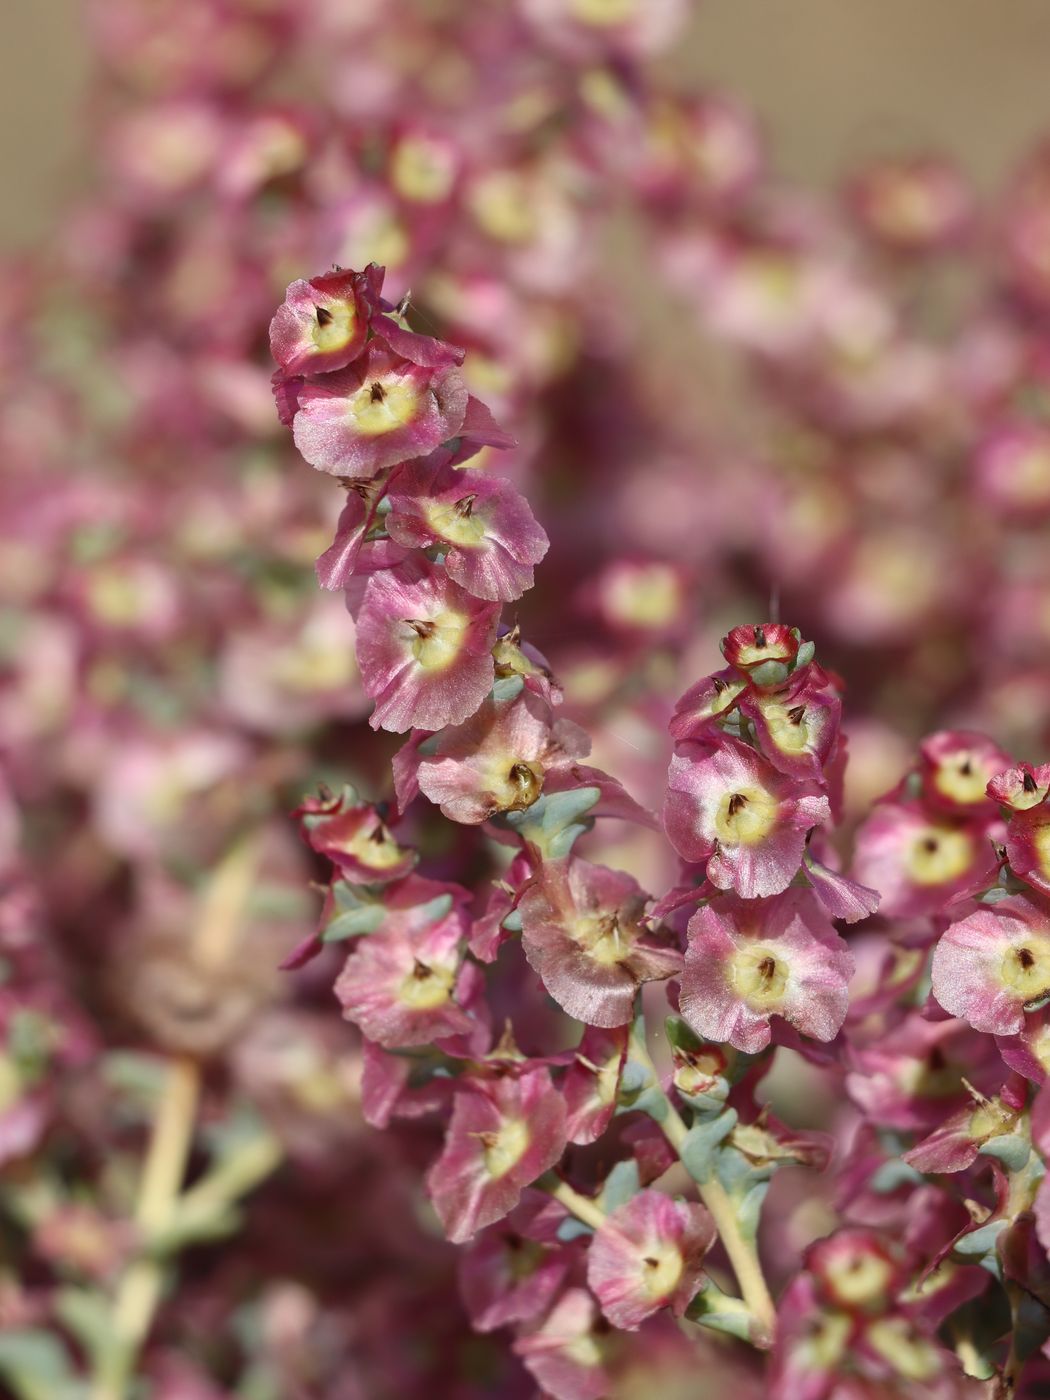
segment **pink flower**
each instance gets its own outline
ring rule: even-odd
[[[477,990],[477,969],[461,958],[467,922],[463,909],[454,903],[453,888],[412,875],[396,889],[377,929],[360,937],[337,980],[334,989],[346,1018],[355,1022],[370,1039],[387,1048],[420,1045],[475,1030],[477,1023],[465,1007]]]
[[[932,990],[943,1009],[968,1021],[976,1030],[999,1035],[1012,1035],[1024,1029],[1026,1006],[1050,993],[1050,908],[1043,902],[1023,896],[1012,896],[980,909],[950,926],[937,943],[932,962]]]
[[[920,746],[923,795],[931,805],[950,812],[964,815],[992,813],[993,801],[988,794],[989,783],[1011,765],[1011,757],[991,740],[982,734],[963,731],[942,731],[925,738]]]
[[[532,1320],[546,1311],[566,1278],[574,1253],[558,1243],[557,1230],[565,1217],[564,1210],[545,1194],[529,1190],[507,1218],[484,1230],[464,1251],[459,1264],[460,1288],[473,1328],[484,1333],[512,1323]]]
[[[615,1111],[620,1080],[628,1049],[629,1030],[627,1024],[610,1029],[588,1026],[576,1050],[573,1060],[562,1081],[561,1087],[567,1108],[567,1132],[570,1143],[585,1144],[596,1141],[606,1130]]]
[[[598,1229],[588,1251],[587,1280],[609,1321],[621,1329],[634,1330],[648,1317],[667,1305],[680,1317],[701,1286],[703,1258],[715,1239],[714,1224],[702,1206],[672,1199],[661,1190],[643,1190],[612,1213]]]
[[[721,648],[728,664],[746,673],[758,672],[757,683],[766,684],[766,675],[777,674],[769,669],[769,662],[783,669],[782,682],[787,680],[789,668],[798,656],[800,641],[797,631],[778,623],[740,625],[732,629],[722,641]]]
[[[987,791],[989,798],[1013,811],[1020,812],[1027,811],[1044,803],[1050,793],[1050,763],[1034,767],[1024,762],[998,774],[989,781]]]
[[[408,464],[397,476],[389,493],[390,512],[385,522],[390,537],[403,546],[427,549],[436,546],[445,550],[444,566],[450,577],[475,596],[491,600],[513,601],[534,584],[533,568],[546,554],[549,542],[523,497],[504,480],[476,471],[465,472],[433,458]]]
[[[892,1307],[904,1279],[903,1262],[880,1236],[870,1229],[842,1229],[810,1246],[806,1253],[806,1264],[827,1304],[851,1313],[881,1313]]]
[[[745,744],[727,737],[714,749],[699,747],[672,757],[663,822],[670,840],[683,859],[705,863],[708,877],[719,889],[732,889],[746,898],[774,895],[785,889],[799,870],[809,829],[831,819],[828,799],[813,782],[791,781]]]
[[[643,982],[671,977],[681,968],[681,953],[652,937],[642,925],[646,896],[631,876],[572,857],[567,861],[547,862],[519,902],[524,952],[552,997],[570,1015],[588,1025],[615,1027],[631,1021],[637,990]]]
[[[930,1134],[914,1147],[903,1154],[903,1160],[920,1172],[931,1174],[952,1173],[964,1170],[975,1162],[983,1145],[990,1140],[1013,1132],[1024,1109],[1027,1092],[1025,1081],[1021,1076],[1010,1076],[999,1093],[990,1099],[972,1090],[972,1101],[948,1117]]]
[[[848,1007],[848,987],[854,959],[809,892],[798,889],[761,902],[747,902],[729,894],[699,909],[688,924],[689,940],[681,982],[680,1003],[682,1017],[698,1035],[715,1042],[727,1042],[745,1052],[756,1053],[771,1042],[770,1018],[780,1015],[806,1035],[822,1041],[832,1041],[841,1026]]]
[[[545,1068],[536,1067],[519,1074],[508,1073],[497,1079],[467,1079],[457,1090],[443,1152],[428,1172],[427,1185],[435,1208],[450,1240],[462,1244],[480,1229],[503,1218],[518,1203],[522,1190],[558,1162],[566,1145],[564,1103]]]
[[[1004,843],[1010,868],[1014,874],[1037,891],[1050,895],[1050,802],[1045,801],[1026,810],[1014,811],[1007,825]]]
[[[375,308],[383,272],[373,264],[363,272],[338,270],[307,280],[295,280],[288,288],[284,301],[274,316],[270,326],[270,345],[273,356],[286,376],[313,374],[342,369],[353,361],[364,348],[371,314]]]
[[[884,802],[857,830],[853,874],[864,884],[880,892],[883,915],[918,916],[935,913],[956,897],[986,887],[995,878],[996,860],[992,845],[993,824],[927,813],[923,807],[915,803]]]
[[[371,575],[365,587],[357,622],[358,661],[365,691],[377,702],[370,725],[402,733],[414,727],[435,730],[464,721],[481,705],[493,683],[494,667],[491,651],[496,635],[499,605],[478,601],[449,579],[440,568],[427,563],[414,561]]]
[[[542,794],[546,769],[567,757],[585,757],[589,744],[583,732],[569,720],[555,721],[549,704],[534,691],[522,687],[509,698],[492,695],[462,724],[445,729],[416,748],[416,776],[420,790],[451,820],[478,825],[498,812],[526,810]],[[398,787],[399,802],[405,807],[403,775]]]
[[[718,721],[731,713],[748,686],[745,677],[731,667],[703,678],[683,694],[676,706],[668,729],[676,742],[691,740],[707,740],[714,743],[722,737]]]
[[[593,1297],[585,1288],[570,1288],[562,1296],[538,1328],[521,1336],[514,1344],[513,1349],[544,1393],[556,1400],[605,1400],[610,1394],[611,1379],[606,1364],[610,1338]]]
[[[823,672],[814,667],[808,667],[783,689],[771,693],[749,689],[740,699],[740,709],[753,723],[759,748],[774,768],[790,777],[820,779],[838,738],[842,706],[840,697]]]
[[[373,339],[352,364],[318,380],[305,382],[299,391],[293,429],[296,446],[309,464],[331,475],[367,481],[383,469],[427,453],[457,434],[463,423],[469,397],[461,375],[454,365],[427,367],[393,353],[381,339]]]
[[[332,861],[343,878],[353,882],[375,884],[388,883],[407,875],[418,858],[412,849],[399,846],[374,805],[358,801],[354,788],[348,786],[337,796],[326,794],[307,798],[294,815],[299,819],[304,838],[314,851]]]

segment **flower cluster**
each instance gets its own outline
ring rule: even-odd
[[[485,688],[465,699],[460,633],[435,666],[411,652],[430,684],[424,698],[411,660],[392,673],[394,705],[413,727],[393,762],[394,806],[379,807],[351,789],[309,800],[299,813],[306,842],[333,867],[319,930],[288,959],[301,967],[331,944],[351,944],[334,995],[365,1038],[364,1112],[374,1125],[439,1122],[442,1142],[426,1173],[426,1191],[447,1238],[463,1248],[460,1285],[475,1328],[513,1330],[513,1352],[555,1400],[590,1400],[613,1392],[636,1353],[631,1337],[654,1339],[674,1316],[771,1353],[764,1379],[771,1397],[834,1397],[853,1382],[871,1395],[967,1397],[996,1364],[996,1349],[1041,1275],[1032,1260],[1046,1110],[1028,1107],[1025,1079],[1044,1080],[1041,1004],[1050,994],[1050,903],[1042,910],[1050,771],[1020,766],[979,733],[944,731],[923,742],[918,763],[857,833],[854,877],[842,873],[831,830],[841,811],[846,758],[840,685],[797,631],[775,622],[735,626],[722,641],[726,666],[691,687],[674,708],[663,828],[679,863],[678,882],[655,901],[631,875],[585,856],[596,817],[653,825],[614,778],[581,764],[589,743],[578,725],[555,716],[563,697],[543,656],[492,620],[469,663],[484,662]],[[843,1159],[833,1186],[838,1229],[804,1238],[778,1306],[758,1256],[763,1197],[782,1167],[827,1168],[835,1140],[782,1122],[763,1090],[778,1046],[800,1054],[816,1076],[848,1095],[849,1115],[834,1128]],[[393,553],[378,508],[363,542],[344,581],[351,608],[382,580],[387,598],[442,597],[458,542],[434,533]],[[401,833],[422,798],[478,838],[479,888],[422,875]],[[376,478],[375,500],[397,497],[401,476],[432,482],[434,458],[449,475],[444,501],[469,490],[476,472],[455,439]],[[571,1049],[548,1017],[543,994],[581,1027]],[[1013,1386],[1024,1361],[1015,1336],[1001,1364],[1003,1385]],[[665,1040],[654,1029],[656,983],[666,984]],[[836,925],[860,925],[858,991],[854,956]],[[966,1197],[937,1179],[966,1172]],[[993,1204],[980,1205],[986,1168],[992,1171]],[[924,970],[932,952],[932,999],[925,1004]],[[376,709],[386,714],[390,682],[376,690]],[[753,1376],[747,1352],[725,1364]],[[973,1307],[987,1294],[988,1316],[979,1326]],[[358,648],[371,645],[358,610]]]
[[[652,62],[685,32],[687,0],[91,0],[93,169],[40,250],[0,266],[0,358],[9,387],[0,421],[0,1204],[0,1390],[210,1400],[222,1394],[532,1396],[684,1388],[791,1397],[964,1396],[1045,1389],[1045,1104],[1048,859],[1045,770],[1013,759],[1047,752],[1050,289],[1050,153],[1040,146],[989,196],[939,156],[882,156],[825,196],[784,181],[748,108]],[[610,228],[627,204],[644,257],[626,265]],[[759,623],[772,594],[803,632]],[[308,887],[333,865],[317,934]],[[726,666],[697,686],[724,632]]]

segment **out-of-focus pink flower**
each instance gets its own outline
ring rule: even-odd
[[[879,805],[857,832],[853,873],[861,882],[881,892],[881,911],[887,915],[906,916],[932,914],[965,893],[978,891],[993,881],[997,863],[992,841],[996,833],[993,824],[929,814],[919,804],[888,802]]]
[[[931,156],[875,161],[851,181],[847,194],[850,205],[867,232],[896,252],[915,254],[931,253],[952,246],[966,229],[973,212],[973,195],[961,172],[947,160]]]
[[[931,805],[950,812],[966,815],[990,812],[992,804],[987,792],[990,781],[1012,765],[1011,757],[987,736],[967,731],[942,731],[925,738],[920,746],[920,769],[924,796]]]
[[[704,1257],[715,1238],[715,1226],[704,1207],[675,1199],[659,1190],[644,1190],[613,1212],[597,1230],[588,1252],[587,1279],[608,1320],[621,1329],[632,1330],[665,1305],[680,1317],[700,1287]]]

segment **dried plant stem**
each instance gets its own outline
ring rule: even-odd
[[[200,1087],[200,1072],[194,1061],[180,1058],[169,1065],[148,1148],[134,1221],[145,1240],[166,1228],[174,1212],[193,1138]],[[113,1306],[111,1337],[99,1362],[91,1400],[124,1400],[137,1355],[147,1335],[164,1286],[164,1265],[159,1259],[146,1255],[133,1261],[122,1278]]]
[[[111,1335],[97,1360],[90,1400],[125,1400],[139,1353],[148,1335],[164,1286],[166,1269],[164,1261],[148,1252],[151,1242],[162,1235],[175,1217],[195,1130],[201,1083],[200,1067],[194,1058],[183,1056],[170,1060],[156,1111],[135,1208],[135,1224],[147,1251],[131,1263],[120,1281],[113,1306]],[[217,867],[205,889],[192,945],[193,957],[200,967],[217,971],[230,956],[240,934],[258,860],[257,842],[248,838],[234,846]]]

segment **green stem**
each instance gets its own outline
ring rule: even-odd
[[[545,1188],[551,1196],[559,1201],[573,1215],[582,1222],[595,1230],[599,1229],[607,1218],[605,1212],[592,1200],[575,1191],[567,1182],[561,1181]]]
[[[740,1230],[733,1203],[721,1182],[713,1176],[702,1181],[694,1177],[701,1200],[711,1215],[735,1274],[744,1301],[752,1313],[767,1344],[774,1336],[776,1318],[775,1306],[764,1277],[756,1246],[746,1240]],[[688,1129],[670,1099],[664,1094],[666,1111],[659,1124],[681,1160]],[[631,1053],[650,1071],[654,1085],[659,1087],[660,1079],[646,1046],[636,1036]]]

